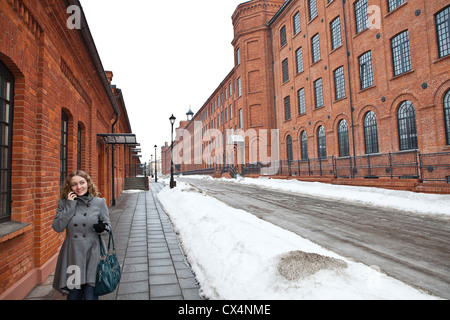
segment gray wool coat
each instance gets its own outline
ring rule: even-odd
[[[96,272],[100,254],[100,240],[98,234],[94,230],[93,225],[98,223],[99,218],[110,226],[110,221],[105,199],[91,196],[82,196],[73,201],[61,198],[58,202],[57,212],[52,225],[53,229],[59,233],[66,231],[66,238],[62,246],[58,257],[53,284],[53,288],[65,294],[68,294],[68,284],[71,290],[78,281],[80,285],[87,284],[95,287]]]

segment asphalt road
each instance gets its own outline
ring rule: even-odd
[[[258,187],[214,180],[201,179],[177,178],[177,180],[191,183],[205,193],[218,199],[235,208],[242,209],[283,228],[291,231],[347,258],[372,266],[377,266],[381,271],[410,285],[442,298],[450,299],[450,220],[418,215],[405,212],[339,201],[334,201],[287,192],[264,189]]]

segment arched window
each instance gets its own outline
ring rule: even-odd
[[[12,74],[4,64],[0,60],[0,223],[6,221],[10,220],[11,208],[11,166],[12,144],[12,131],[14,91],[14,78]]]
[[[398,120],[399,140],[399,144],[400,150],[418,149],[417,134],[416,125],[415,112],[414,105],[409,101],[403,101],[398,110]]]
[[[446,133],[446,144],[449,145],[450,145],[450,89],[446,94],[444,98],[444,117]]]
[[[364,119],[364,128],[365,146],[365,150],[366,154],[377,153],[379,152],[378,140],[377,127],[377,119],[375,114],[373,111],[369,111],[366,115]]]
[[[292,139],[290,135],[288,135],[286,139],[286,143],[287,157],[288,160],[291,161],[293,160],[293,156],[292,143]]]
[[[338,135],[339,151],[339,155],[340,157],[344,157],[349,156],[349,146],[348,125],[346,121],[347,120],[342,120],[339,122],[338,129]]]
[[[307,136],[306,131],[303,131],[301,134],[301,159],[304,160],[308,159],[308,153]]]
[[[68,172],[67,171],[68,149],[68,117],[64,111],[62,111],[61,116],[61,130],[60,153],[60,186],[64,186],[63,185],[67,177]]]
[[[326,137],[325,128],[322,126],[321,125],[318,129],[317,133],[318,151],[318,156],[319,158],[323,158],[327,157],[326,146]]]

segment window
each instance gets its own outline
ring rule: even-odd
[[[322,79],[320,78],[314,82],[314,88],[315,104],[315,108],[318,108],[323,106],[324,104],[323,98],[323,94]]]
[[[242,129],[243,129],[243,116],[242,109],[239,109],[239,128]]]
[[[308,1],[309,19],[311,20],[317,16],[317,5],[316,0],[308,0]]]
[[[388,11],[390,12],[397,8],[398,7],[406,1],[404,0],[388,0]]]
[[[298,104],[298,111],[299,115],[305,114],[306,112],[305,92],[304,88],[302,88],[297,92]]]
[[[345,67],[341,66],[334,71],[335,94],[336,101],[337,100],[338,100],[345,97],[346,95],[345,85],[344,74],[344,68]]]
[[[314,63],[321,59],[320,52],[319,34],[317,34],[313,36],[311,40],[312,55],[313,63]]]
[[[400,150],[404,150],[417,149],[418,147],[416,126],[415,111],[414,105],[409,101],[403,101],[398,110],[398,118],[399,140]]]
[[[339,155],[340,157],[344,157],[349,156],[349,146],[348,125],[346,121],[347,120],[342,120],[339,122],[338,129],[338,135],[339,151]]]
[[[450,145],[450,91],[448,91],[445,96],[444,99],[444,117],[446,132],[446,144],[449,145]]]
[[[364,30],[368,28],[368,11],[367,0],[358,0],[354,5],[355,10],[356,28],[356,33],[359,33]]]
[[[11,166],[12,144],[12,131],[14,91],[14,78],[12,74],[4,64],[0,60],[0,223],[6,221],[10,220],[11,210]]]
[[[303,72],[303,60],[302,47],[298,48],[295,53],[296,57],[296,73],[298,74],[302,72]]]
[[[436,24],[438,44],[439,54],[439,59],[450,54],[450,5],[448,7],[436,14]]]
[[[301,159],[304,160],[308,159],[308,153],[307,136],[306,131],[302,131],[301,136]]]
[[[318,151],[318,157],[321,158],[325,158],[327,157],[326,146],[326,135],[325,130],[323,126],[320,126],[318,129],[317,133]]]
[[[230,111],[229,115],[229,119],[231,120],[233,116],[233,106],[231,103],[229,107],[229,113]]]
[[[287,160],[292,161],[293,161],[293,154],[292,143],[292,139],[290,135],[288,135],[286,139],[286,146],[287,156]]]
[[[379,151],[378,143],[377,124],[377,119],[375,114],[373,111],[369,111],[366,115],[364,119],[364,130],[365,144],[365,148],[366,154],[378,153]]]
[[[359,57],[359,62],[360,80],[361,90],[374,85],[372,59],[371,51],[368,51]]]
[[[409,38],[408,29],[391,39],[391,45],[393,61],[394,75],[395,76],[411,70],[411,59],[409,43]]]
[[[288,64],[288,60],[287,58],[282,61],[282,73],[283,83],[289,81],[289,73]]]
[[[333,50],[337,48],[342,45],[341,26],[340,22],[340,18],[339,16],[333,20],[330,24],[331,33],[332,49]]]
[[[81,164],[82,142],[82,129],[80,124],[78,124],[77,141],[77,170],[81,170]]]
[[[280,43],[281,47],[285,46],[287,44],[286,33],[286,28],[287,27],[283,26],[280,31]]]
[[[288,96],[284,98],[284,107],[285,121],[290,120],[291,118],[290,101],[290,96]]]
[[[63,185],[67,177],[67,172],[68,150],[68,118],[65,112],[63,111],[62,110],[61,121],[61,130],[60,153],[60,186],[64,186]]]
[[[238,97],[241,97],[242,93],[241,81],[241,77],[239,77],[238,80]]]
[[[293,23],[294,35],[298,34],[300,31],[301,30],[300,25],[300,15],[297,11],[293,18]]]
[[[240,65],[240,49],[239,47],[236,51],[236,64],[239,65]]]

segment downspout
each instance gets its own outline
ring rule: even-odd
[[[112,144],[112,206],[116,206],[115,191],[115,146],[116,145]],[[119,119],[120,115],[120,110],[115,108],[115,112],[116,118],[113,124],[111,129],[113,134],[115,133],[115,126],[117,123]],[[114,97],[115,100],[120,99],[122,95],[121,90],[117,88],[119,95]]]
[[[347,68],[347,72],[349,91],[349,99],[351,115],[351,126],[352,136],[353,154],[354,160],[356,156],[355,145],[354,123],[353,116],[354,110],[352,96],[352,90],[350,74],[350,63],[349,56],[350,54],[348,50],[348,43],[347,30],[346,15],[345,6],[346,0],[342,0],[343,15],[344,23],[344,34],[345,38],[346,56]],[[353,169],[351,172],[351,176],[353,176]]]
[[[270,40],[270,47],[272,76],[273,104],[274,104],[273,108],[274,112],[274,129],[277,129],[277,119],[276,104],[275,83],[274,63],[273,46],[273,38],[270,26],[270,23],[267,22],[267,13],[266,0],[264,1],[265,7],[266,21],[266,25],[269,30]]]

